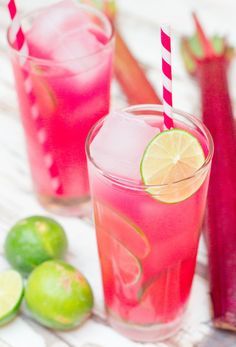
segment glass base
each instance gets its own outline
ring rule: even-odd
[[[39,202],[42,206],[44,208],[50,212],[60,215],[65,216],[75,216],[83,218],[92,218],[92,206],[90,198],[90,196],[86,196],[79,198],[57,198],[49,196],[37,195]]]
[[[125,323],[122,321],[120,321],[110,315],[109,314],[108,320],[111,326],[118,332],[132,340],[139,342],[156,342],[165,340],[176,334],[181,327],[184,318],[184,314],[181,314],[177,319],[169,323],[151,325],[147,326],[143,326],[132,324]]]

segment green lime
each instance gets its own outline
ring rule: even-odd
[[[17,314],[19,310],[23,297],[24,288],[23,287],[23,282],[22,278],[19,273],[13,270],[8,270],[0,273],[0,326],[5,324],[12,320]]]
[[[90,286],[84,276],[76,269],[72,266],[62,261],[51,260],[43,263],[34,270],[29,277],[25,291],[25,295],[26,305],[33,318],[41,324],[51,328],[62,330],[70,329],[80,324],[90,315],[93,305],[93,295]]]
[[[180,129],[171,129],[160,133],[153,138],[146,148],[141,163],[140,168],[141,174],[144,184],[149,185],[148,192],[158,200],[168,203],[174,203],[182,201],[186,199],[194,193],[201,185],[204,178],[199,176],[194,177],[194,175],[202,166],[205,160],[205,156],[201,145],[197,138],[187,131]],[[191,178],[191,180],[186,179]]]
[[[63,228],[55,221],[53,219],[41,216],[32,216],[19,221],[13,226],[9,232],[5,241],[5,254],[9,262],[13,267],[24,275],[28,275],[34,268],[46,260],[62,258],[67,248],[67,239]]]

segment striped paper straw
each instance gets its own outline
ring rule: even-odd
[[[162,69],[163,91],[163,105],[164,113],[163,111],[164,121],[164,126],[168,129],[172,128],[173,126],[172,111],[172,77],[171,54],[171,41],[170,28],[167,26],[162,26],[161,29],[161,35],[162,57]]]
[[[36,129],[37,133],[37,137],[39,142],[42,147],[44,158],[45,165],[49,174],[53,191],[58,195],[62,195],[63,191],[62,185],[59,176],[58,170],[53,158],[49,150],[47,138],[47,134],[43,126],[42,118],[39,111],[36,98],[34,94],[33,87],[29,72],[27,68],[27,59],[29,51],[25,36],[21,26],[17,9],[14,0],[8,0],[7,4],[10,16],[12,23],[11,28],[9,32],[9,38],[10,42],[16,50],[20,52],[20,63],[22,70],[24,81],[24,85],[25,91],[31,104],[30,107],[31,115],[35,124]]]

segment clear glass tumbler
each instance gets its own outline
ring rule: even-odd
[[[22,120],[25,132],[28,153],[34,188],[39,201],[45,208],[57,213],[68,215],[86,215],[90,196],[89,189],[85,149],[85,142],[88,132],[95,122],[108,113],[110,102],[110,88],[112,73],[112,58],[114,38],[112,25],[105,15],[92,7],[78,4],[74,9],[61,8],[59,3],[59,11],[56,6],[41,9],[27,15],[22,20],[24,30],[29,49],[29,53],[26,57],[13,48],[10,41],[12,26],[8,32],[8,38]],[[61,186],[61,190],[57,192],[53,186],[52,179],[54,174],[51,160],[56,169]],[[32,92],[27,92],[25,85],[25,76],[27,76],[28,84],[32,85]],[[64,17],[58,21],[57,11],[63,12]],[[54,36],[52,32],[47,30],[46,25],[55,31]],[[47,36],[51,38],[51,48],[45,40],[49,40]],[[35,118],[35,107],[40,116]],[[43,37],[37,37],[40,33],[45,30]],[[75,36],[77,41],[78,49],[75,43]],[[22,59],[26,61],[23,65]],[[92,46],[96,44],[96,49]],[[78,11],[78,20],[76,16]]]
[[[162,106],[148,105],[141,105],[127,108],[102,119],[92,129],[87,140],[87,153],[91,194],[93,200],[95,224],[102,275],[106,308],[109,321],[113,327],[131,339],[144,342],[162,340],[169,337],[179,329],[187,304],[194,274],[199,238],[205,209],[211,163],[213,152],[213,143],[210,133],[201,121],[186,113],[173,110],[174,126],[190,133],[198,139],[205,153],[205,163],[193,175],[170,185],[150,186],[143,184],[140,176],[139,167],[146,146],[158,132],[163,130],[163,121]],[[174,193],[175,203],[166,202]],[[157,193],[150,195],[150,188]]]

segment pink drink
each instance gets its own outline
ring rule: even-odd
[[[161,107],[149,106],[128,108],[122,113],[110,115],[95,126],[88,140],[88,155],[90,184],[93,200],[97,238],[102,272],[104,293],[107,312],[110,323],[119,331],[132,339],[142,341],[151,341],[164,339],[173,334],[180,326],[189,296],[195,267],[199,238],[205,207],[212,150],[212,143],[209,133],[202,123],[194,118],[184,114],[174,113],[174,125],[191,132],[199,140],[206,155],[205,166],[192,178],[186,180],[186,184],[193,186],[193,194],[184,201],[171,204],[160,202],[151,195],[142,184],[140,174],[140,163],[145,149],[147,145],[157,133],[163,130],[163,118],[161,112]]]
[[[37,105],[41,115],[43,126],[47,133],[48,145],[48,150],[55,162],[59,172],[59,177],[63,187],[63,194],[57,195],[53,190],[49,174],[44,161],[44,151],[37,138],[37,132],[35,123],[30,112],[30,100],[24,90],[23,70],[19,64],[19,54],[12,49],[11,52],[22,119],[25,131],[28,151],[34,186],[39,199],[44,206],[58,212],[69,214],[81,214],[85,212],[81,205],[89,199],[89,191],[85,150],[85,139],[92,125],[109,111],[113,39],[111,25],[104,15],[91,7],[87,6],[77,5],[71,0],[66,0],[27,17],[24,23],[26,39],[28,43],[30,55],[25,68],[29,70]]]

